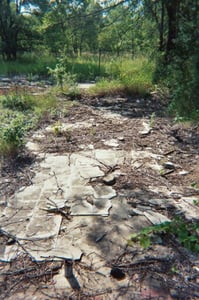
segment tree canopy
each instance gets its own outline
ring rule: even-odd
[[[199,5],[198,0],[107,0],[39,0],[0,0],[0,53],[5,60],[14,60],[20,55],[25,52],[45,50],[56,56],[62,53],[69,56],[81,56],[83,52],[96,53],[100,51],[108,52],[112,54],[121,55],[125,52],[129,53],[133,56],[140,55],[146,55],[157,61],[157,66],[154,79],[160,81],[166,79],[169,86],[173,91],[173,97],[184,99],[181,103],[183,112],[188,106],[191,110],[199,108],[195,94],[198,89],[199,39]],[[177,87],[180,82],[183,82],[187,92]]]

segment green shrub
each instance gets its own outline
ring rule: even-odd
[[[3,108],[7,108],[13,110],[24,111],[32,109],[34,105],[34,98],[27,94],[15,93],[14,93],[9,95],[9,94],[4,96],[1,101],[2,101],[2,104]]]
[[[176,237],[181,244],[186,248],[194,252],[199,253],[199,238],[198,233],[199,227],[199,223],[189,223],[179,218],[177,218],[169,222],[165,222],[157,225],[151,226],[144,228],[138,233],[133,234],[131,235],[129,243],[139,241],[140,245],[144,248],[148,248],[151,245],[152,241],[152,236],[155,235],[170,234]]]
[[[11,95],[1,96],[0,101],[1,106],[0,107],[0,155],[13,155],[20,151],[25,143],[25,139],[26,135],[30,129],[36,128],[39,121],[44,115],[53,114],[53,116],[56,112],[57,101],[56,96],[52,93],[47,93],[40,95],[32,95],[21,93],[11,94]]]
[[[24,143],[24,136],[28,129],[29,129],[30,125],[23,114],[18,114],[15,118],[11,118],[9,123],[0,125],[0,151],[1,155],[5,154],[7,155],[14,154],[20,150]]]
[[[184,59],[180,58],[176,58],[173,64],[168,66],[168,76],[167,81],[170,88],[170,92],[172,97],[172,101],[169,107],[169,111],[173,113],[179,117],[183,117],[187,119],[199,119],[199,104],[198,100],[199,80],[199,73],[196,69],[199,64],[199,56],[198,59],[198,63],[195,56],[191,58]]]

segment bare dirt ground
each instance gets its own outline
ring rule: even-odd
[[[166,115],[166,103],[155,95],[149,99],[134,99],[123,96],[96,98],[90,98],[84,95],[81,99],[69,108],[66,113],[61,112],[57,118],[48,121],[49,124],[81,123],[92,119],[92,127],[84,128],[74,127],[63,134],[50,132],[45,137],[41,145],[41,151],[48,153],[72,153],[81,150],[84,144],[99,149],[108,149],[111,145],[106,145],[105,141],[118,142],[117,149],[129,151],[133,148],[135,151],[149,149],[153,153],[163,155],[162,164],[166,167],[158,174],[152,169],[146,167],[147,159],[137,161],[137,167],[132,169],[127,160],[120,171],[124,174],[115,182],[114,187],[118,192],[122,191],[129,194],[128,198],[129,204],[133,207],[140,205],[148,207],[147,198],[165,198],[164,192],[157,194],[154,186],[164,186],[171,189],[176,185],[181,194],[173,194],[174,198],[191,196],[198,197],[199,193],[199,125],[175,124],[173,120]],[[40,263],[34,262],[25,254],[11,263],[0,262],[0,299],[90,299],[94,300],[113,299],[199,299],[199,268],[197,255],[187,250],[170,234],[161,235],[161,244],[164,252],[164,244],[168,247],[167,256],[162,255],[156,244],[145,250],[139,247],[129,247],[108,261],[107,265],[111,270],[110,274],[118,283],[118,291],[117,296],[110,290],[90,290],[74,288],[73,292],[69,295],[53,289],[54,275],[58,273],[64,263],[52,262],[46,262]],[[18,157],[3,160],[1,164],[0,192],[2,200],[10,196],[22,186],[31,185],[31,179],[34,175],[31,165],[38,159],[36,155],[25,150]],[[85,265],[80,261],[75,263],[74,268],[79,276],[87,279],[92,278],[92,268]],[[170,218],[179,216],[184,220],[185,214],[173,207],[159,207],[157,204],[155,209]],[[7,236],[1,231],[0,238],[1,244],[8,244],[13,242],[12,237]],[[140,132],[144,121],[150,123],[151,129],[146,132]],[[124,278],[129,278],[129,292],[121,283]],[[133,262],[135,256],[141,257],[137,262]],[[45,121],[41,126],[41,132],[46,125]],[[194,203],[193,208],[198,207],[198,203]],[[66,99],[62,98],[63,107]],[[139,189],[142,193],[135,193]],[[106,118],[102,115],[106,112]]]

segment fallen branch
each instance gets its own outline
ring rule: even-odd
[[[28,268],[23,268],[18,270],[5,272],[0,273],[0,276],[8,276],[12,275],[14,276],[23,274],[27,272],[35,271],[36,269],[36,267],[32,267]]]
[[[58,180],[55,172],[53,170],[53,172],[55,179],[57,187],[57,192],[56,193],[57,195],[60,190],[61,195],[62,195],[64,191],[60,186],[58,182]]]
[[[152,263],[152,265],[156,262],[165,262],[163,263],[167,262],[168,264],[168,259],[162,259],[160,260],[161,259],[146,260],[148,259],[144,260],[146,259],[138,261],[137,262],[124,264],[117,265],[114,267],[123,268],[128,268],[135,267],[139,265],[145,265],[143,266],[147,267],[147,265],[151,265]]]
[[[48,204],[52,206],[52,205],[55,207],[51,207],[50,209],[50,207],[46,209],[44,208],[42,208],[40,209],[48,212],[51,213],[60,213],[61,215],[69,220],[71,219],[70,211],[70,207],[69,206],[65,206],[62,208],[58,207],[56,203],[48,197],[47,196],[47,200],[51,203]],[[65,212],[64,210],[66,209],[67,211]]]
[[[30,279],[34,278],[38,278],[50,275],[54,275],[59,273],[59,271],[60,267],[56,266],[54,267],[51,268],[51,269],[39,274],[26,274],[26,278]]]
[[[0,230],[0,234],[1,234],[7,237],[12,239],[14,243],[15,242],[17,243],[19,247],[21,247],[24,252],[30,257],[34,260],[34,258],[30,253],[21,243],[17,237],[17,236],[14,235],[9,233],[3,229],[1,227]]]

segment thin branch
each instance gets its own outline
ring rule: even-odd
[[[17,243],[19,247],[21,247],[24,252],[30,257],[34,260],[34,258],[29,252],[21,243],[17,237],[18,236],[12,235],[14,234],[9,233],[0,227],[0,234],[1,234],[9,238],[13,239],[13,241]]]

